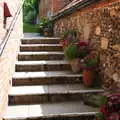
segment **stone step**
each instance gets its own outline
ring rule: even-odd
[[[90,107],[86,105],[85,105],[80,101],[64,101],[66,102],[52,103],[48,103],[32,105],[25,105],[9,106],[5,115],[4,116],[4,120],[36,120],[94,120],[95,116],[98,111],[98,109],[96,108]]]
[[[96,94],[103,92],[103,90],[99,89],[91,89],[87,88],[84,86],[80,84],[68,84],[64,85],[62,84],[60,85],[48,85],[32,86],[25,86],[13,87],[11,90],[9,94],[9,105],[17,105],[36,104],[50,102],[55,102],[68,101],[79,100],[84,101],[84,98],[88,93],[89,95]]]
[[[64,53],[62,52],[50,52],[46,51],[48,52],[19,52],[18,55],[18,60],[21,61],[32,61],[47,60],[63,60],[64,58]]]
[[[82,81],[82,75],[80,74],[74,74],[69,71],[55,71],[49,72],[44,71],[40,72],[16,72],[13,76],[13,81],[12,79],[13,85],[17,86],[20,85],[34,85],[49,84],[57,84],[72,83],[81,83]]]
[[[26,44],[28,45],[24,44],[26,45],[21,45],[20,47],[20,51],[23,52],[23,51],[25,52],[29,52],[36,51],[34,52],[41,51],[63,51],[62,46],[61,46],[58,44]]]
[[[42,37],[32,38],[34,37],[30,38],[25,38],[21,39],[21,43],[24,44],[59,44],[60,38],[56,38]]]
[[[17,62],[15,68],[16,66],[16,72],[24,72],[39,71],[60,71],[67,70],[71,70],[71,68],[68,62],[66,61],[60,60],[62,61],[58,60],[60,61],[21,61]]]

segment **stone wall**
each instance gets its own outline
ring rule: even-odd
[[[23,33],[22,32],[22,11],[21,14],[20,14],[16,24],[15,23],[15,28],[14,28],[12,33],[6,46],[2,55],[1,57],[0,55],[0,119],[1,119],[3,115],[8,104],[8,92],[12,82],[11,79],[12,81],[12,76],[15,70],[14,71],[15,67],[15,62],[17,57],[17,53],[19,50],[20,38],[21,38]],[[14,15],[17,10],[19,3],[20,5],[20,0],[16,0],[12,1],[10,0],[6,0],[6,1],[10,7],[11,12],[13,16],[14,16]],[[4,32],[2,32],[2,30],[5,31],[3,27],[3,22],[2,17],[4,16],[0,16],[1,17],[0,22],[0,35],[3,35],[4,37]],[[1,6],[0,7],[0,15],[1,15],[3,11],[1,10],[3,10]],[[12,18],[10,20],[9,18],[8,27],[9,25]]]
[[[99,5],[95,4],[72,14],[63,18],[56,20],[54,26],[54,32],[55,36],[60,36],[61,33],[67,30],[72,29],[76,29],[78,30],[78,34],[77,35],[79,40],[89,40],[91,45],[100,56],[100,67],[101,75],[104,85],[104,87],[115,87],[116,85],[120,87],[120,1],[118,0],[108,0],[107,2],[103,2],[100,4]]]

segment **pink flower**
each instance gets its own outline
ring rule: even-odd
[[[69,41],[67,40],[65,40],[64,44],[67,46],[69,43]]]
[[[120,120],[120,116],[119,113],[112,113],[109,118],[109,120]]]

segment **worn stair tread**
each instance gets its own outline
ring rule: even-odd
[[[60,51],[54,52],[45,51],[43,52],[20,52],[17,54],[22,55],[48,55],[55,54],[64,55],[64,52],[58,52]]]
[[[9,95],[14,96],[19,95],[17,96],[26,95],[30,95],[45,94],[58,94],[61,93],[59,94],[73,93],[71,94],[76,93],[84,94],[87,93],[98,93],[103,92],[103,90],[99,88],[96,88],[92,89],[94,88],[89,88],[81,84],[63,84],[59,85],[47,85],[31,86],[22,86],[12,87],[9,93]]]
[[[36,37],[38,38],[34,37],[30,37],[32,38],[25,38],[21,39],[21,43],[24,44],[47,44],[45,43],[49,44],[47,43],[52,44],[58,44],[60,40],[60,38],[56,38],[42,37]]]
[[[15,72],[13,76],[13,78],[42,78],[49,77],[47,78],[52,77],[80,77],[83,75],[81,74],[75,74],[69,71],[54,71],[50,72],[52,71],[46,72],[48,71],[44,71],[40,72]]]
[[[56,46],[61,47],[61,45],[59,44],[22,44],[21,47],[37,47],[46,46],[44,47],[48,46],[52,47]]]
[[[65,64],[69,64],[67,61],[63,60],[41,60],[39,61],[20,61],[16,62],[16,65],[24,65],[22,66],[27,65],[48,65],[46,64],[50,65],[54,65]]]
[[[82,81],[82,75],[81,73],[77,74],[75,74],[70,71],[40,71],[38,72],[15,72],[13,76],[13,85],[17,86],[22,85],[20,86],[27,85],[41,85],[45,84],[43,85],[48,84],[57,84],[72,83],[81,83]]]
[[[20,61],[16,62],[15,71],[18,72],[28,72],[43,71],[57,71],[70,70],[71,72],[71,67],[69,63],[67,62],[69,61],[61,60],[41,60],[39,61]]]
[[[21,51],[28,52],[32,52],[35,51],[33,52],[38,51],[63,51],[62,46],[59,44],[22,44],[20,47],[20,51],[23,52]]]
[[[6,113],[4,117],[4,119],[28,119],[26,118],[32,119],[33,116],[33,118],[40,117],[48,117],[48,118],[52,116],[56,116],[56,117],[61,115],[62,116],[67,116],[82,115],[80,116],[84,115],[88,116],[91,115],[95,115],[98,110],[97,108],[90,107],[86,105],[85,105],[80,101],[65,101],[67,102],[63,102],[55,103],[57,102],[52,103],[48,103],[32,105],[21,105],[13,106],[9,106]]]
[[[28,38],[23,38],[20,40],[55,40],[53,39],[57,40],[60,40],[62,38],[56,37],[26,37]]]
[[[41,51],[43,52],[19,52],[18,55],[18,60],[21,61],[32,61],[47,60],[63,60],[64,58],[64,52],[56,51],[57,52],[43,51],[45,52]]]

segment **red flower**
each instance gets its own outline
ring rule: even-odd
[[[88,44],[88,43],[83,41],[79,41],[77,44],[78,47],[83,46],[87,46]]]
[[[109,117],[105,119],[107,120],[112,120],[109,118]]]
[[[107,97],[107,103],[101,106],[100,111],[104,116],[105,120],[120,120],[120,93],[110,93],[108,94],[108,93],[104,95]]]
[[[100,109],[100,111],[104,114],[102,115],[109,116],[109,112],[106,106],[104,105],[102,105]]]

